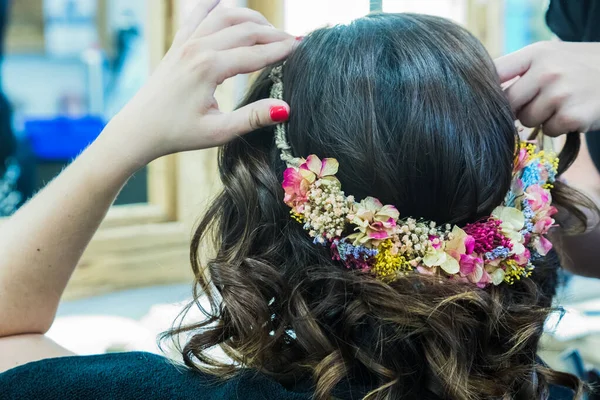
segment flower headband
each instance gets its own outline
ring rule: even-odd
[[[347,268],[368,271],[382,281],[391,282],[401,274],[418,273],[426,275],[435,275],[475,284],[480,287],[505,283],[512,284],[517,280],[530,276],[534,267],[532,262],[548,253],[552,247],[545,235],[555,222],[552,216],[558,211],[551,204],[551,190],[557,174],[558,160],[555,154],[537,150],[534,144],[521,141],[514,167],[512,185],[502,204],[495,209],[489,217],[463,227],[445,225],[437,226],[435,222],[412,218],[401,218],[398,210],[392,205],[383,205],[377,198],[367,197],[358,202],[353,196],[345,194],[337,177],[338,163],[334,158],[319,159],[316,155],[309,155],[306,159],[293,157],[285,132],[286,124],[282,123],[275,127],[275,141],[288,168],[284,171],[283,188],[285,192],[284,201],[291,209],[291,217],[302,225],[316,244],[329,246],[333,259],[343,263]],[[279,99],[283,98],[282,66],[278,66],[270,73],[273,84],[270,97]]]

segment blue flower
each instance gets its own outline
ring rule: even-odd
[[[531,256],[530,257],[530,261],[533,262],[537,261],[543,258],[538,252],[530,248],[530,252]]]
[[[504,202],[505,206],[510,207],[514,207],[515,201],[516,201],[516,197],[515,193],[511,190],[510,190],[505,197]]]
[[[316,236],[313,240],[313,244],[327,245],[325,244],[327,243],[326,239],[320,236]]]
[[[339,255],[342,260],[346,261],[349,256],[355,259],[360,260],[360,259],[365,260],[378,254],[377,249],[371,249],[364,246],[355,246],[342,240],[336,243],[337,249]]]
[[[510,250],[509,249],[505,247],[500,246],[490,251],[492,252],[486,252],[485,254],[485,258],[490,261],[493,260],[501,258],[506,258],[510,254]]]
[[[544,166],[548,173],[548,183],[554,183],[556,179],[556,171],[554,166],[550,162],[546,162],[545,161]]]
[[[540,174],[539,165],[538,163],[531,163],[523,168],[522,173],[521,179],[523,183],[524,190],[531,186],[543,184]]]

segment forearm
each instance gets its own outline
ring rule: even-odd
[[[120,129],[112,123],[94,143],[53,181],[0,227],[0,337],[17,334],[45,332],[51,325],[61,296],[68,281],[82,254],[118,193],[128,178],[141,165],[129,154],[124,153],[125,149],[118,141],[119,135],[110,131]]]

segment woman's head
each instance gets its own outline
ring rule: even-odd
[[[515,284],[487,288],[411,275],[386,284],[360,272],[347,270],[330,256],[328,249],[315,245],[300,225],[290,219],[288,207],[283,203],[282,176],[285,166],[275,145],[273,128],[262,128],[230,143],[221,150],[219,165],[223,189],[200,224],[192,244],[191,260],[197,279],[197,295],[208,293],[212,306],[206,322],[179,330],[203,329],[184,348],[185,359],[191,366],[196,359],[224,377],[238,368],[219,364],[204,353],[206,349],[219,344],[235,361],[272,375],[286,385],[305,379],[314,383],[317,399],[333,394],[343,398],[344,383],[351,379],[354,396],[370,393],[373,398],[426,398],[432,396],[468,399],[510,396],[528,398],[541,395],[552,375],[535,364],[535,352],[556,284],[557,255],[553,252],[537,262],[533,277]],[[307,36],[283,67],[284,98],[292,109],[286,133],[294,156],[335,157],[340,163],[338,176],[345,192],[361,199],[370,195],[396,207],[401,215],[460,225],[477,221],[500,205],[510,186],[517,134],[508,102],[501,91],[491,59],[477,40],[457,25],[439,18],[405,13],[367,16],[350,24],[319,30]],[[257,79],[243,104],[268,97],[272,83],[266,70]],[[216,245],[216,255],[202,267],[198,252],[202,241],[209,239]],[[571,138],[559,173],[571,162],[578,143]],[[555,193],[559,203],[561,183],[557,183]]]
[[[394,204],[403,215],[421,217],[443,223],[465,222],[490,213],[502,200],[509,188],[516,135],[512,114],[499,86],[491,60],[481,44],[466,31],[451,22],[439,18],[404,14],[394,15],[379,14],[359,19],[351,24],[313,32],[290,58],[284,69],[284,99],[293,106],[288,128],[288,138],[296,156],[336,157],[342,166],[338,175],[345,191],[358,197],[375,196],[385,204]]]

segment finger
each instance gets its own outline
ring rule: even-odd
[[[225,79],[241,74],[251,73],[259,70],[269,65],[284,59],[291,53],[298,40],[292,39],[261,45],[257,45],[249,47],[241,47],[218,52],[218,59],[214,70],[217,74],[216,78],[218,84],[222,83]]]
[[[564,126],[562,122],[562,117],[556,111],[542,126],[542,131],[546,136],[556,137],[562,134],[565,134],[569,132]]]
[[[542,126],[544,134],[551,136],[557,136],[571,132],[585,132],[589,131],[590,125],[586,122],[585,118],[578,117],[578,115],[584,115],[579,108],[572,110],[561,108]]]
[[[192,11],[176,34],[173,43],[173,47],[178,47],[191,37],[192,34],[202,22],[220,2],[220,0],[199,0],[197,4]]]
[[[533,59],[534,48],[528,46],[516,52],[498,58],[494,61],[501,83],[505,82],[518,76],[522,76],[530,69]]]
[[[229,27],[241,24],[247,22],[252,22],[261,25],[271,26],[267,19],[259,12],[246,8],[242,8],[236,7],[232,8],[223,6],[219,6],[212,11],[202,22],[196,29],[193,35],[198,38],[210,35]]]
[[[527,127],[536,127],[545,123],[556,111],[557,107],[551,96],[543,92],[535,98],[535,99],[524,106],[521,109],[517,114],[517,117],[522,124]]]
[[[244,23],[230,27],[203,38],[202,37],[201,43],[214,50],[225,50],[243,47],[253,46],[257,44],[265,44],[292,39],[292,36],[282,31],[269,26],[262,25],[252,22],[244,22]]]
[[[518,79],[509,87],[504,90],[513,111],[513,112],[518,113],[522,107],[533,100],[538,94],[540,90],[539,82],[531,72]]]
[[[263,99],[245,106],[232,112],[218,115],[212,123],[218,128],[215,131],[220,133],[216,141],[222,144],[227,142],[237,136],[245,134],[266,126],[274,125],[278,123],[285,122],[289,116],[289,105],[281,100],[269,99]]]

